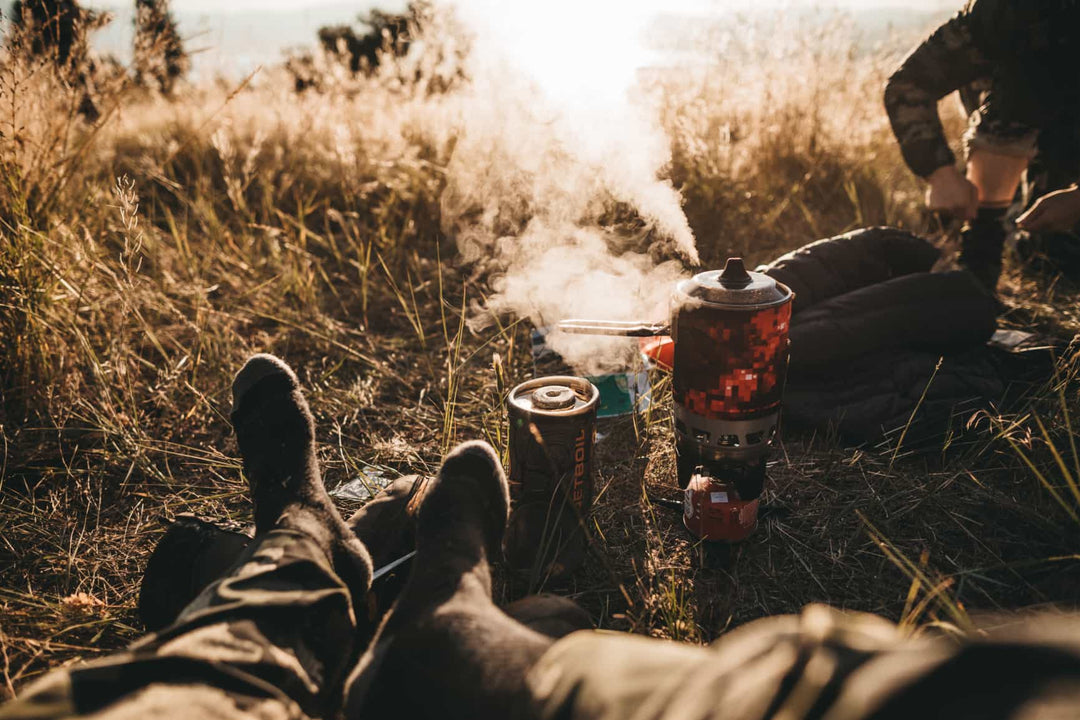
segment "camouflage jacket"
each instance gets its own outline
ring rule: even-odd
[[[1009,154],[1032,154],[1038,132],[1053,128],[1080,126],[1080,0],[970,0],[966,7],[927,38],[904,61],[888,81],[885,90],[885,106],[907,165],[917,174],[925,177],[937,169],[955,162],[937,112],[937,101],[958,89],[972,115],[973,135]]]

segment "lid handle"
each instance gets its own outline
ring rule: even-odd
[[[750,275],[746,270],[742,258],[736,257],[731,257],[727,261],[723,270],[719,277],[719,281],[722,286],[727,289],[741,289],[746,287],[751,284],[752,280]]]

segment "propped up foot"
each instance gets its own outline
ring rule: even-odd
[[[445,458],[439,473],[423,496],[417,518],[417,552],[410,575],[402,594],[351,678],[346,713],[350,717],[472,718],[508,717],[521,700],[527,671],[553,641],[510,618],[492,602],[489,558],[497,557],[508,517],[509,499],[507,481],[494,451],[486,443],[474,442],[459,446]]]
[[[371,561],[365,548],[347,527],[327,494],[322,482],[315,451],[313,419],[294,372],[285,362],[272,355],[258,354],[249,359],[233,381],[233,407],[231,418],[243,460],[244,473],[250,485],[257,535],[276,528],[292,529],[309,535],[326,551],[337,573],[350,589],[355,602],[368,590],[371,576]]]

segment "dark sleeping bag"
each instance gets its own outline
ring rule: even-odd
[[[996,330],[997,303],[968,271],[952,271],[938,274],[918,272],[859,288],[803,309],[793,316],[790,332],[792,350],[789,376],[793,381],[842,371],[848,361],[884,351],[919,350],[942,354],[960,351],[984,344]]]
[[[891,228],[869,228],[807,245],[758,270],[791,287],[796,294],[790,331],[791,355],[784,406],[786,424],[838,433],[842,440],[858,444],[873,442],[917,419],[919,428],[905,443],[917,436],[926,438],[963,424],[966,418],[956,416],[1000,402],[1013,383],[1010,377],[1016,366],[985,345],[995,332],[999,304],[967,271],[930,272],[940,253],[929,241],[907,232]]]
[[[847,363],[844,372],[820,377],[812,381],[790,382],[785,390],[784,422],[797,427],[819,430],[853,444],[872,444],[890,434],[897,435],[907,427],[903,445],[909,448],[922,443],[941,442],[948,433],[961,434],[972,412],[988,407],[986,401],[1004,397],[1007,387],[995,355],[980,346],[963,352],[947,355],[915,351],[890,352],[872,355]]]
[[[822,301],[851,291],[881,283],[897,277],[914,273],[929,272],[940,257],[940,251],[926,240],[906,231],[885,227],[873,227],[814,242],[782,256],[763,268],[757,268],[789,287],[795,294],[792,311],[797,313]]]

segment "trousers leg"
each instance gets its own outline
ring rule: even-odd
[[[331,715],[340,709],[341,685],[353,656],[354,613],[348,589],[336,575],[324,551],[305,533],[277,528],[255,539],[233,572],[205,589],[172,625],[112,656],[49,674],[27,688],[16,700],[0,708],[0,718],[56,718],[94,715],[107,718],[146,717],[223,718],[239,717],[316,718]]]
[[[844,613],[822,606],[810,606],[799,616],[779,616],[756,620],[725,635],[710,648],[634,636],[583,631],[565,637],[553,645],[529,671],[527,705],[519,716],[544,720],[903,720],[941,718],[952,720],[1050,720],[1080,717],[1080,617],[1049,615],[1023,621],[1007,631],[989,630],[962,640],[929,634],[912,638],[878,617],[856,613]]]

